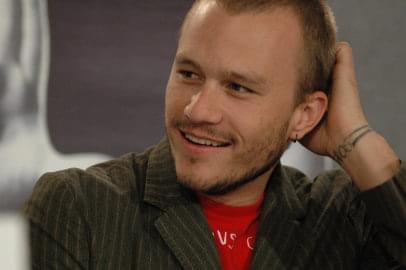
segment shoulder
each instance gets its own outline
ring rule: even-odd
[[[287,178],[292,185],[299,198],[310,198],[319,202],[337,199],[343,196],[348,198],[352,198],[360,192],[353,184],[349,176],[343,170],[331,170],[325,171],[318,175],[315,179],[311,180],[303,173],[298,169],[287,166],[283,166],[283,169]]]
[[[369,230],[369,220],[366,216],[366,207],[361,198],[361,193],[353,183],[349,176],[342,170],[331,170],[323,172],[311,181],[301,172],[293,168],[285,167],[289,180],[292,184],[304,210],[306,223],[311,231],[320,233],[330,230],[332,225],[337,232],[341,229],[356,239],[362,239],[362,235]]]
[[[61,187],[65,188],[68,187],[73,191],[84,190],[97,186],[113,190],[116,192],[126,192],[131,190],[137,188],[136,180],[143,177],[142,176],[148,161],[148,152],[137,155],[134,153],[129,153],[118,158],[94,165],[84,170],[76,168],[71,168],[59,171],[46,173],[37,181],[34,191],[39,189],[44,191]]]
[[[41,222],[41,220],[50,216],[50,212],[55,211],[63,211],[64,208],[70,207],[79,211],[81,215],[88,216],[90,212],[97,208],[103,203],[119,201],[139,200],[142,196],[142,192],[145,181],[145,173],[148,162],[150,150],[140,154],[130,153],[118,158],[107,161],[90,167],[85,170],[75,168],[71,168],[59,171],[45,173],[35,184],[32,194],[25,204],[23,210],[28,217],[33,221]]]
[[[299,170],[289,167],[284,166],[285,173],[289,182],[291,183],[300,203],[305,211],[308,218],[318,220],[317,223],[326,217],[336,217],[340,216],[356,220],[359,222],[364,218],[365,210],[365,205],[361,199],[361,194],[348,175],[343,170],[331,170],[325,171],[318,175],[315,179],[311,180]]]

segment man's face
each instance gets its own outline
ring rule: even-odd
[[[294,110],[294,97],[299,76],[297,70],[302,41],[299,21],[294,12],[288,9],[277,8],[261,13],[244,13],[237,15],[230,15],[213,1],[204,1],[196,7],[186,21],[180,37],[179,44],[167,87],[166,98],[166,128],[174,158],[179,181],[193,189],[211,194],[221,194],[252,180],[271,168],[288,145],[292,114]]]

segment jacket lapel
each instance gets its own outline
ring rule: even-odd
[[[220,269],[220,262],[215,245],[204,215],[197,200],[192,192],[180,186],[177,181],[174,165],[168,142],[165,139],[154,148],[151,152],[148,164],[144,197],[144,201],[162,209],[162,215],[155,220],[155,227],[171,251],[178,260],[184,269]]]
[[[300,219],[304,217],[305,211],[302,207],[288,176],[282,166],[278,163],[268,183],[263,209],[261,213],[259,230],[256,239],[256,244],[252,261],[251,269],[276,269],[280,270],[287,269],[293,269],[292,264],[294,260],[301,232],[300,223]]]

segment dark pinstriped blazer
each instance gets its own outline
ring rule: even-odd
[[[193,192],[178,185],[168,143],[164,141],[140,155],[128,154],[118,159],[94,166],[86,170],[72,169],[46,174],[39,180],[30,199],[26,203],[24,211],[31,225],[32,263],[35,269],[220,269],[219,258],[207,223]],[[406,262],[406,209],[405,196],[406,167],[402,166],[401,172],[384,185],[359,195],[344,173],[338,171],[322,174],[312,184],[299,171],[278,165],[268,183],[252,263],[251,269],[388,269],[395,268],[394,258]]]

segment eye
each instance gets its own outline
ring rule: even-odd
[[[253,93],[253,90],[250,89],[237,83],[229,83],[228,86],[228,88],[235,92],[242,93]]]
[[[200,78],[197,74],[191,71],[185,70],[179,70],[178,73],[183,79],[194,80],[199,80]]]

